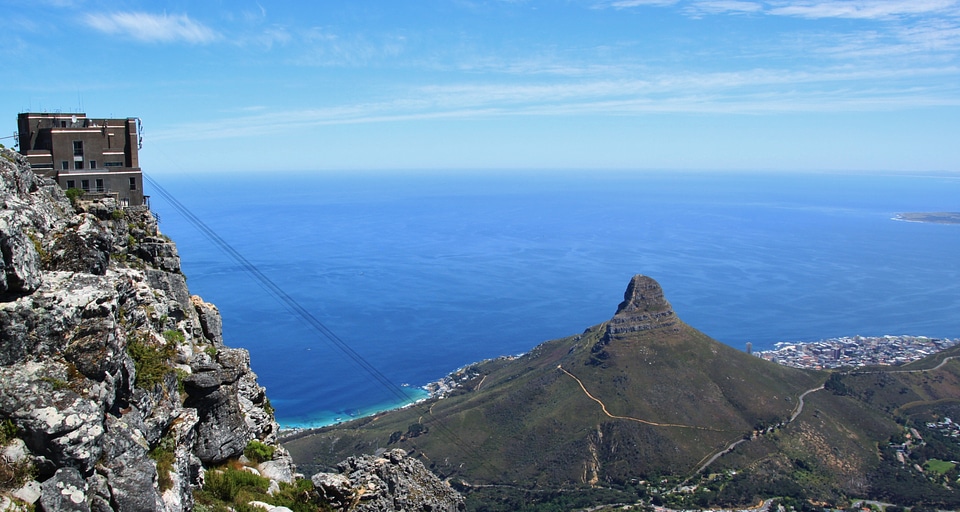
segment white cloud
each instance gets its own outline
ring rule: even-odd
[[[186,15],[151,14],[140,12],[120,12],[108,14],[90,14],[86,16],[85,21],[91,27],[99,31],[113,35],[125,35],[144,42],[175,42],[179,41],[197,44],[208,43],[219,39],[219,34],[201,23],[193,20]]]
[[[629,116],[653,113],[716,113],[740,115],[761,115],[797,112],[842,112],[885,111],[923,107],[960,107],[953,78],[960,76],[960,67],[926,68],[861,69],[839,66],[834,68],[811,70],[758,69],[735,72],[698,73],[665,73],[642,78],[615,80],[574,80],[555,83],[438,85],[412,88],[386,101],[310,107],[289,111],[255,108],[230,110],[229,118],[172,127],[151,134],[153,140],[179,140],[183,137],[213,139],[251,136],[287,132],[296,127],[388,123],[418,120],[501,118],[519,116],[567,116],[574,115]]]
[[[672,5],[678,2],[678,0],[616,0],[608,3],[608,6],[619,9],[644,6],[667,6]]]
[[[807,0],[805,1],[788,3],[780,2],[778,6],[769,10],[770,14],[777,15],[810,18],[844,18],[877,19],[888,18],[909,15],[917,15],[941,12],[956,8],[958,4],[957,0]]]
[[[744,13],[761,12],[763,9],[763,5],[757,2],[740,0],[701,0],[693,3],[687,10],[700,14]]]

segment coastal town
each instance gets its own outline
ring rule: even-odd
[[[777,342],[774,350],[758,351],[753,353],[758,357],[787,366],[809,369],[835,369],[839,368],[884,365],[899,365],[920,359],[960,343],[960,339],[932,338],[921,336],[897,335],[899,336],[886,335],[877,337],[858,336],[834,338],[812,342]]]

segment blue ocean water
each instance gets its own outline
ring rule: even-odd
[[[909,175],[656,172],[276,172],[248,175],[160,175],[160,184],[391,381],[415,389],[469,363],[496,356],[523,353],[542,341],[574,334],[612,317],[631,276],[640,272],[658,280],[681,319],[719,340],[741,350],[749,340],[758,351],[778,341],[810,341],[845,335],[911,334],[938,337],[960,337],[960,226],[892,221],[896,211],[960,211],[960,179],[955,175]],[[177,242],[190,290],[221,308],[227,344],[250,349],[253,366],[285,427],[320,425],[396,405],[397,398],[274,299],[155,193],[152,206],[161,218],[161,229]]]

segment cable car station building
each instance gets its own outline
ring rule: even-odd
[[[143,196],[143,182],[138,157],[141,142],[138,133],[139,120],[135,118],[115,119],[89,118],[83,113],[19,113],[18,118],[19,153],[25,155],[35,173],[56,180],[63,190],[74,188],[82,190],[85,198],[114,197],[120,206],[140,206],[148,203],[149,197]]]

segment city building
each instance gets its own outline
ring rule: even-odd
[[[36,174],[55,179],[63,190],[74,188],[82,190],[85,198],[114,197],[120,206],[138,206],[148,204],[150,198],[143,195],[143,179],[138,157],[140,147],[139,122],[138,118],[113,119],[89,118],[83,113],[19,113],[18,118],[19,150],[27,159]]]

